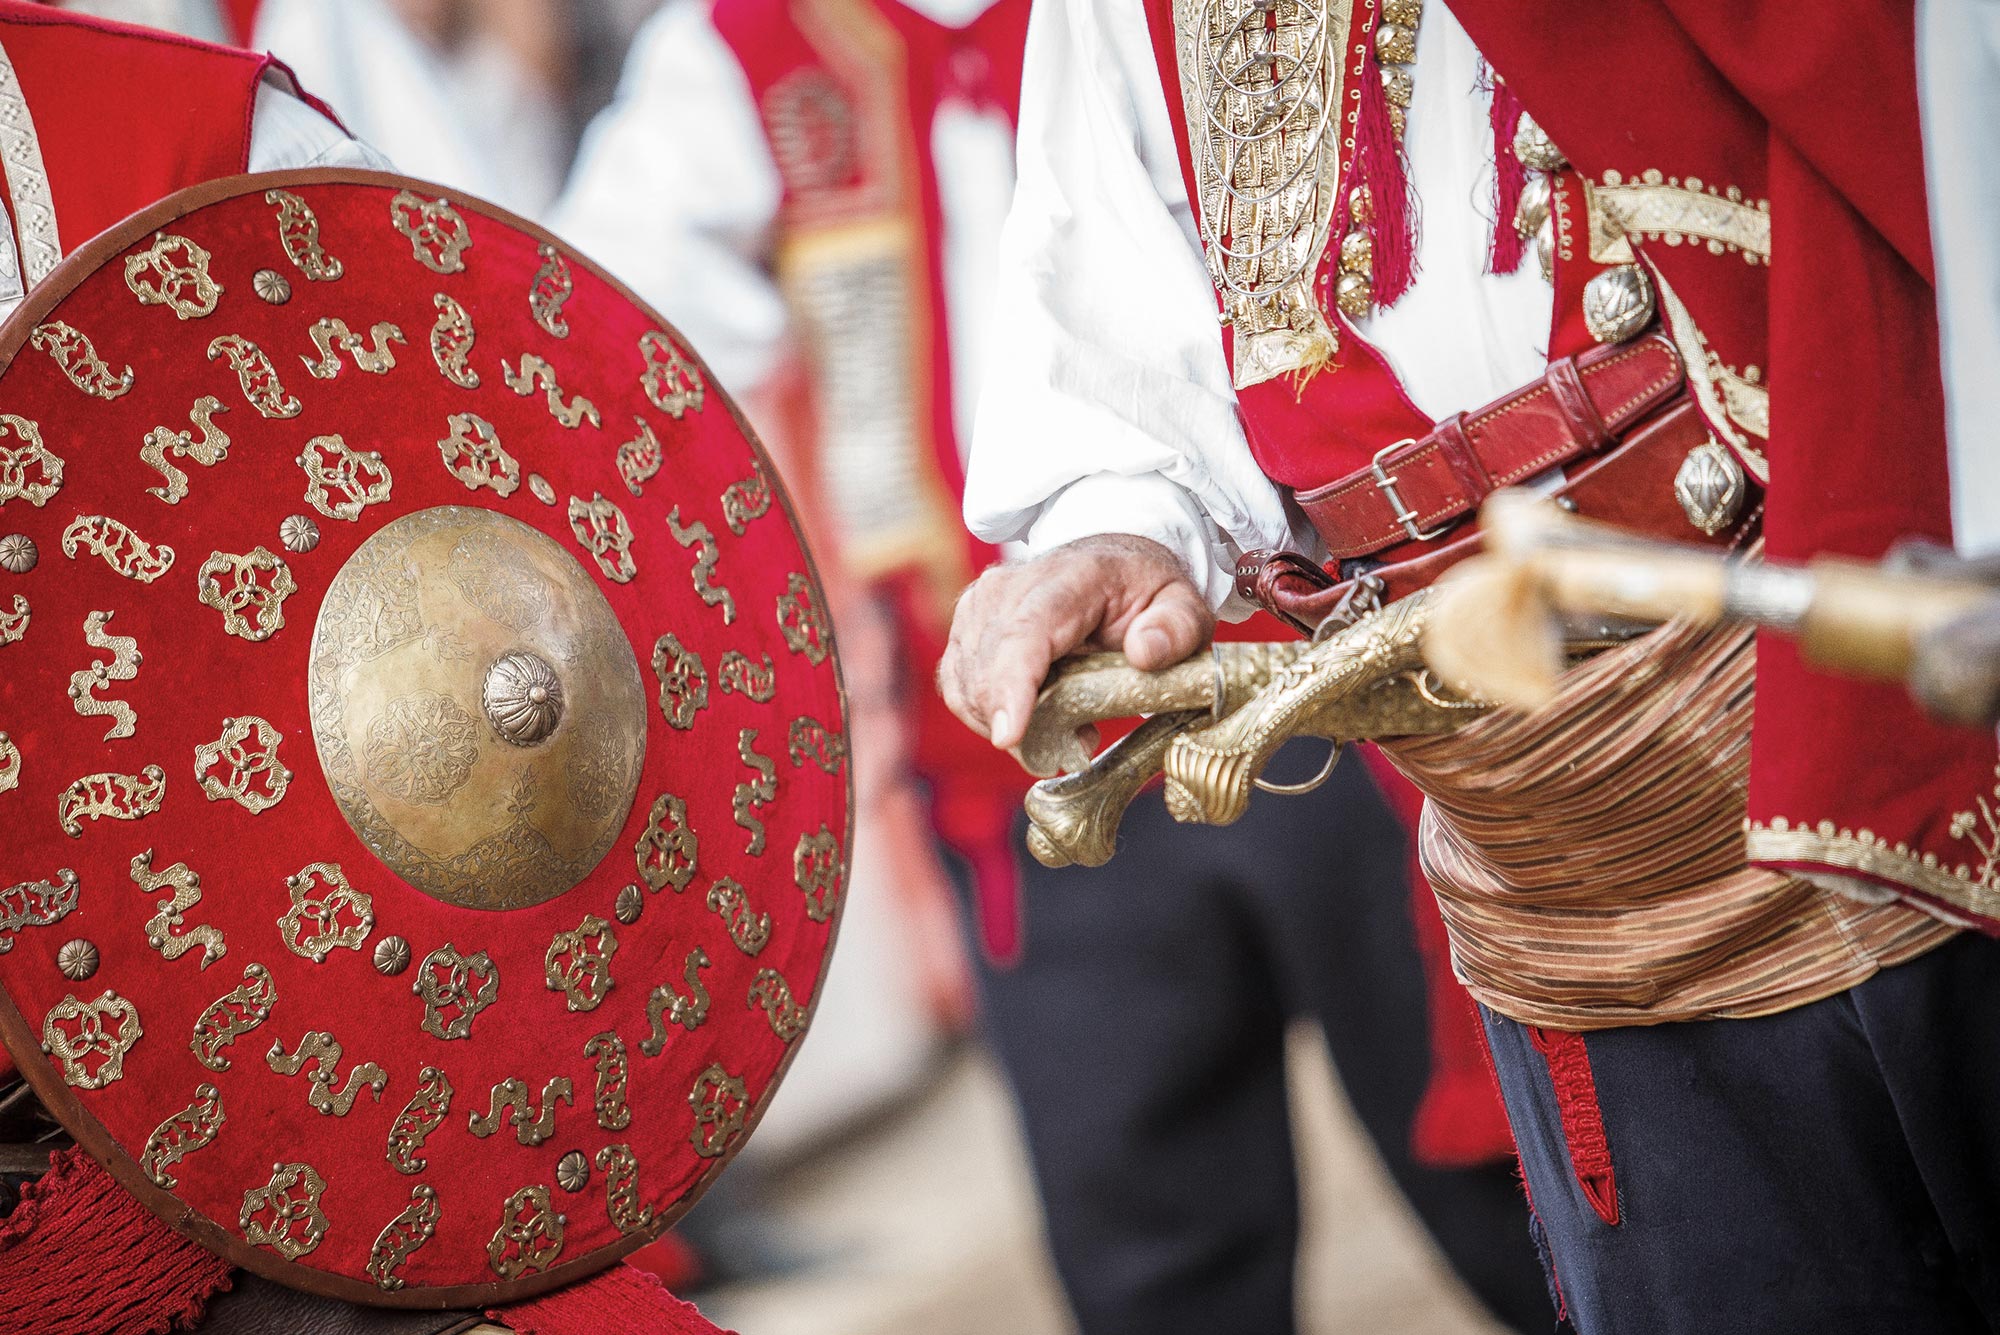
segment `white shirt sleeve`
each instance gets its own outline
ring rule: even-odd
[[[387,159],[363,142],[348,135],[339,126],[283,86],[282,77],[273,70],[259,87],[254,106],[247,168],[254,172],[316,167],[349,167],[380,170],[393,170]]]
[[[1041,0],[1029,24],[1018,146],[1019,185],[1001,241],[995,322],[969,469],[964,511],[972,531],[991,541],[1024,541],[1036,552],[1096,533],[1129,532],[1156,539],[1175,551],[1215,607],[1229,600],[1235,556],[1243,549],[1305,547],[1312,539],[1249,453],[1217,329],[1216,298],[1202,257],[1144,11],[1127,0]]]
[[[589,127],[565,191],[552,210],[550,227],[606,267],[679,327],[726,385],[742,388],[757,385],[771,371],[786,329],[786,308],[766,265],[782,189],[748,82],[701,0],[670,0],[636,38],[615,100]]]

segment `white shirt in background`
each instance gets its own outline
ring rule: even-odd
[[[733,51],[715,28],[706,0],[670,0],[636,38],[615,101],[590,125],[567,188],[550,213],[550,228],[615,274],[685,333],[724,385],[739,393],[753,389],[773,371],[788,338],[789,315],[769,265],[783,188],[752,92]],[[1012,188],[1012,129],[999,112],[949,102],[934,119],[931,147],[940,193],[947,314],[960,442],[969,442],[995,287],[994,259]],[[910,7],[944,24],[962,27],[990,7],[990,0],[925,0]]]
[[[358,137],[380,149],[404,173],[461,190],[531,217],[543,210],[560,186],[565,142],[560,109],[505,52],[475,44],[451,58],[434,51],[409,28],[386,0],[264,0],[259,9],[251,46],[272,52],[296,71],[302,84],[331,105]]]
[[[1919,9],[1919,80],[1947,408],[1955,542],[1962,555],[2000,554],[2000,148],[1994,137],[2000,122],[2000,4],[1992,0],[1922,0]]]
[[[974,437],[965,508],[972,531],[992,541],[1023,540],[1036,552],[1097,533],[1128,532],[1157,539],[1177,553],[1213,606],[1228,604],[1237,553],[1258,547],[1316,551],[1318,540],[1251,458],[1215,320],[1218,303],[1203,258],[1145,12],[1127,0],[1042,0],[1030,21],[1018,151],[1019,185],[1002,240],[987,383],[1007,388],[984,399]],[[1484,272],[1492,228],[1492,137],[1476,48],[1443,5],[1430,5],[1420,27],[1405,145],[1420,206],[1417,281],[1396,306],[1358,325],[1396,370],[1416,405],[1435,418],[1482,405],[1539,375],[1545,367],[1552,293],[1532,259],[1508,276]]]

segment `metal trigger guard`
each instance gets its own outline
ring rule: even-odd
[[[1330,742],[1329,756],[1314,778],[1300,783],[1287,784],[1275,783],[1260,777],[1253,779],[1253,784],[1258,791],[1281,796],[1303,796],[1314,792],[1329,780],[1344,752],[1345,744],[1336,740]]]

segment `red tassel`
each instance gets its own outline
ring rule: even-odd
[[[1416,207],[1401,144],[1393,129],[1379,64],[1371,44],[1365,55],[1360,77],[1360,105],[1356,130],[1356,150],[1349,183],[1349,196],[1356,187],[1366,187],[1372,208],[1373,274],[1374,302],[1379,309],[1389,307],[1412,286],[1416,272]]]
[[[1526,182],[1526,169],[1513,152],[1513,139],[1524,107],[1510,87],[1482,65],[1483,76],[1491,91],[1489,114],[1493,140],[1493,158],[1495,166],[1495,222],[1489,250],[1488,271],[1495,274],[1510,273],[1517,269],[1527,254],[1527,242],[1516,229],[1514,220]]]

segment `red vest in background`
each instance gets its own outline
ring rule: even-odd
[[[1501,78],[1571,164],[1551,177],[1555,298],[1552,358],[1591,346],[1580,319],[1582,284],[1607,265],[1642,260],[1660,283],[1661,312],[1687,366],[1689,387],[1709,429],[1765,487],[1765,554],[1789,562],[1828,552],[1874,560],[1902,536],[1949,539],[1947,468],[1909,10],[1846,1],[1816,10],[1814,24],[1752,19],[1720,0],[1643,0],[1595,9],[1554,0],[1452,0],[1450,6]],[[1948,728],[1922,717],[1899,686],[1854,683],[1807,669],[1787,639],[1761,635],[1747,828],[1749,860],[1775,868],[1839,873],[1873,882],[2000,929],[2000,824],[1992,733]],[[1274,481],[1301,490],[1366,468],[1376,450],[1430,429],[1384,364],[1334,309],[1347,201],[1383,79],[1378,51],[1387,4],[1355,0],[1328,12],[1341,33],[1334,204],[1322,251],[1285,306],[1233,309],[1224,335],[1253,452]],[[1175,21],[1192,22],[1189,0],[1146,0],[1194,208],[1203,213],[1199,146],[1189,142],[1188,63],[1176,55]],[[1315,339],[1332,354],[1301,372],[1296,348]]]
[[[154,30],[61,13],[19,0],[0,0],[0,37],[34,128],[61,254],[67,254],[107,227],[177,189],[246,171],[255,92],[271,58],[211,45]],[[38,189],[31,170],[13,151],[0,156],[13,202]],[[24,259],[37,243],[38,215],[24,207],[10,208]],[[0,103],[14,90],[0,86]]]
[[[221,0],[219,4],[230,42],[234,45],[246,47],[250,46],[262,0]]]
[[[772,261],[803,344],[811,384],[808,456],[788,472],[827,550],[845,574],[893,598],[904,657],[903,696],[914,716],[916,767],[934,791],[934,821],[946,842],[971,862],[980,881],[988,943],[1003,957],[1016,948],[1008,829],[1027,781],[1016,764],[953,719],[931,685],[957,594],[996,554],[967,535],[960,516],[964,474],[955,426],[945,289],[943,220],[931,143],[938,110],[956,100],[1016,115],[1028,0],[999,0],[964,29],[947,27],[889,0],[716,0],[713,20],[747,75],[784,189]]]

